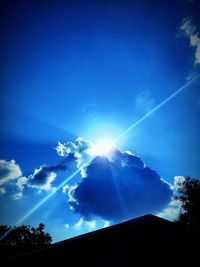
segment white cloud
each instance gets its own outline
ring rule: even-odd
[[[70,228],[69,224],[66,223],[64,226],[66,229]]]
[[[90,221],[87,221],[86,224],[89,228],[91,230],[95,228],[96,228],[96,221],[94,220]]]
[[[52,186],[52,182],[53,182],[57,175],[55,172],[47,170],[49,169],[47,168],[42,166],[39,168],[34,170],[34,173],[29,176],[28,179],[28,184],[27,182],[28,187],[34,188],[40,190],[40,191],[43,190],[47,191],[51,189],[55,189]]]
[[[71,142],[67,142],[62,144],[61,142],[58,142],[58,144],[56,148],[55,149],[58,155],[63,157],[68,156],[68,154],[73,152],[74,150],[74,144]]]
[[[174,184],[173,189],[176,190],[182,187],[182,186],[185,181],[186,180],[184,176],[175,176],[174,179]]]
[[[75,199],[73,195],[74,190],[77,188],[77,185],[73,185],[71,186],[66,186],[63,188],[63,192],[66,193],[67,191],[68,197],[68,201],[71,202],[75,201]],[[70,206],[70,210],[71,208],[73,211],[73,207]]]
[[[84,220],[83,218],[79,218],[81,219],[72,226],[72,228],[77,231],[83,230],[82,229],[83,227],[87,227],[87,230],[89,227],[89,230],[95,229],[97,225],[96,226],[96,222],[95,220],[89,221],[84,221]]]
[[[98,215],[105,220],[112,221],[118,221],[139,216],[147,213],[162,211],[171,200],[172,191],[168,183],[167,183],[154,171],[150,168],[146,167],[141,159],[130,152],[122,152],[116,148],[113,152],[112,157],[97,157],[90,162],[89,162],[84,176],[81,172],[82,180],[71,185],[63,186],[63,191],[67,196],[70,209],[80,214],[83,219],[95,219]],[[129,197],[130,212],[128,218],[126,214],[122,212],[117,212],[121,209],[115,205],[118,205],[116,190],[113,190],[113,179],[113,175],[117,177],[122,177],[119,179],[119,186],[125,187],[132,192],[137,192],[137,187],[141,183],[145,185],[139,186],[140,193],[135,194],[131,193],[127,193],[127,189],[121,190],[125,193],[123,197],[127,199],[126,194],[131,195],[132,199]],[[82,138],[79,137],[74,143],[76,147],[76,153],[73,149],[74,158],[80,157],[84,157],[87,152],[90,143]],[[82,218],[81,220],[74,225],[74,229],[79,229],[82,225]],[[146,184],[146,176],[151,178],[151,185],[149,188],[149,183]],[[150,200],[147,192],[151,189],[153,196]],[[131,179],[134,174],[137,177],[138,181]],[[88,227],[84,220],[84,228]],[[160,194],[162,194],[162,200],[160,200]],[[138,202],[141,207],[141,209],[138,208]],[[93,197],[88,198],[88,194],[92,196]],[[148,186],[148,190],[144,189]],[[139,202],[137,201],[137,197],[139,198]],[[109,193],[113,194],[111,197]],[[93,227],[94,223],[90,225]],[[70,149],[67,146],[66,149]],[[101,191],[104,195],[102,196]]]
[[[81,137],[78,137],[73,144],[71,141],[63,143],[59,142],[58,143],[57,147],[55,148],[59,156],[66,157],[73,153],[76,160],[77,167],[80,171],[83,178],[84,177],[86,176],[85,171],[85,165],[91,157],[89,151],[93,146],[92,142]]]
[[[73,225],[73,229],[76,230],[81,230],[81,229],[83,225],[83,221],[84,223],[83,218],[79,218],[81,219],[76,223]]]
[[[62,192],[64,193],[69,192],[67,191],[71,188],[70,187],[67,183],[64,187],[63,185]]]
[[[43,190],[47,191],[50,190],[55,190],[55,187],[52,186],[52,184],[55,179],[57,175],[55,171],[65,170],[67,166],[60,164],[59,164],[55,166],[45,167],[47,166],[41,166],[38,168],[34,170],[33,174],[32,174],[27,177],[22,176],[22,172],[19,165],[13,160],[8,161],[6,160],[0,160],[0,195],[11,192],[11,195],[10,195],[13,199],[17,200],[23,197],[23,192],[25,188],[25,186],[31,188],[36,189],[40,192]]]
[[[178,217],[181,207],[181,203],[178,199],[172,198],[171,202],[169,204],[163,211],[158,214],[157,215],[164,218],[172,221],[176,219]],[[170,186],[173,191],[175,197],[178,191],[183,185],[186,179],[184,176],[179,176],[181,175],[174,177],[174,183],[171,185]]]
[[[4,185],[5,183],[5,187],[1,187],[0,190],[0,194],[5,194],[10,191],[10,185],[12,188],[12,194],[10,195],[14,200],[18,200],[22,198],[23,196],[23,192],[24,188],[27,183],[28,179],[27,178],[22,176],[22,172],[19,165],[17,164],[16,164],[15,160],[9,160],[11,161],[4,160],[0,160],[0,185]]]
[[[23,193],[22,192],[18,192],[18,193],[12,195],[12,198],[15,200],[19,200],[23,197]]]
[[[195,63],[198,64],[200,63],[200,39],[199,34],[196,27],[193,23],[191,19],[191,18],[187,17],[189,18],[187,18],[183,20],[183,24],[181,25],[180,29],[185,32],[188,37],[189,37],[190,45],[196,49],[195,52]]]
[[[176,200],[177,199],[172,199],[168,206],[161,212],[156,215],[163,218],[164,218],[168,220],[174,221],[178,216],[180,209],[181,205],[180,201]]]
[[[28,178],[24,177],[21,177],[17,179],[16,185],[20,191],[23,191],[26,184],[27,184]]]
[[[2,195],[6,193],[6,191],[5,187],[1,187],[0,190],[0,195]]]
[[[183,23],[180,28],[181,30],[185,31],[185,33],[189,36],[195,33],[196,31],[196,27],[197,26],[193,25],[191,18],[187,17],[189,18],[185,18],[183,21]]]
[[[22,176],[22,173],[20,168],[18,164],[16,164],[15,160],[9,160],[11,161],[4,160],[0,160],[0,185],[2,185],[12,180],[14,180]]]
[[[110,222],[105,220],[104,223],[103,228],[109,227],[110,226]]]

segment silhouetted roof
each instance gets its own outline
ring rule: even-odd
[[[169,265],[180,264],[188,262],[189,266],[192,266],[191,263],[194,259],[194,255],[195,248],[194,243],[195,241],[187,231],[174,223],[150,214],[102,229],[95,231],[56,243],[47,248],[43,249],[18,257],[14,259],[15,263],[25,263],[29,262],[37,264],[42,262],[48,264],[57,261],[69,264],[72,260],[76,266],[79,260],[83,266],[144,266],[148,265],[161,266],[168,264]]]

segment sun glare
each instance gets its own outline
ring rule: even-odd
[[[92,156],[106,156],[110,155],[110,154],[112,151],[114,147],[113,141],[111,139],[107,138],[102,138],[98,140],[97,140],[89,150],[88,148],[88,154]]]

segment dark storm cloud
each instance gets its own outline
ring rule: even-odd
[[[172,191],[169,186],[155,171],[150,168],[145,166],[142,160],[129,152],[122,152],[116,149],[110,157],[96,157],[85,170],[85,175],[81,182],[77,185],[69,186],[67,192],[69,204],[73,210],[87,220],[91,220],[97,216],[110,221],[117,222],[122,220],[140,216],[147,213],[157,213],[163,210],[170,201],[172,195]]]

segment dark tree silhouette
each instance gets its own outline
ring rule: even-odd
[[[185,226],[197,234],[200,235],[200,180],[191,178],[186,176],[185,180],[178,184],[178,196],[175,198],[181,202],[181,208],[179,216],[176,222],[181,224]]]
[[[4,225],[0,225],[0,236],[1,240],[0,242],[1,250],[8,251],[12,253],[10,254],[16,254],[26,252],[35,249],[44,247],[50,245],[52,241],[52,239],[49,233],[45,233],[44,231],[45,225],[41,223],[40,223],[38,227],[32,227],[31,229],[29,225],[24,225],[17,227],[11,228],[10,226]]]

